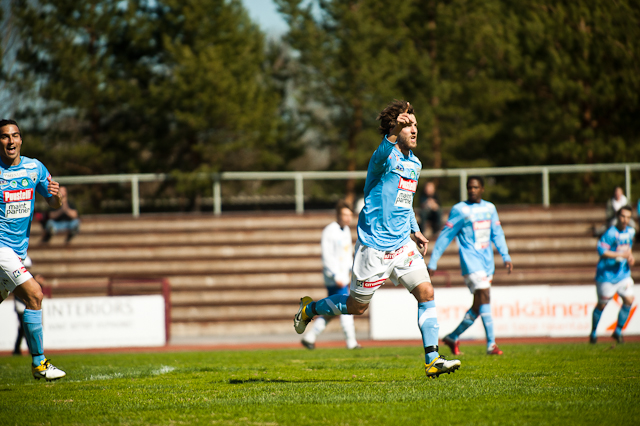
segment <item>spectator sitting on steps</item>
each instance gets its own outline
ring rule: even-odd
[[[66,187],[61,186],[59,191],[62,201],[62,206],[58,209],[49,211],[47,220],[45,226],[45,232],[41,241],[44,243],[48,242],[52,236],[62,231],[66,231],[68,232],[66,240],[67,244],[79,231],[80,222],[78,212],[76,209],[74,204],[68,200]]]

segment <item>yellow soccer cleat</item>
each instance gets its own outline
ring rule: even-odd
[[[311,318],[307,316],[304,310],[307,305],[313,302],[313,298],[306,296],[301,299],[300,303],[300,307],[297,313],[294,318],[294,326],[296,333],[301,334],[305,332],[306,327],[311,320]]]
[[[444,356],[440,355],[438,358],[434,359],[431,363],[427,364],[425,362],[425,370],[427,378],[436,378],[440,375],[445,373],[449,374],[460,368],[461,364],[460,360],[446,360]]]

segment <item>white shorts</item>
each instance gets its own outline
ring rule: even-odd
[[[5,247],[0,247],[0,292],[3,299],[17,287],[32,278],[32,276],[24,266],[21,260],[12,249]]]
[[[596,286],[599,303],[607,303],[616,293],[623,297],[633,297],[634,293],[633,289],[634,283],[633,279],[630,276],[616,283],[602,282],[596,282]]]
[[[464,279],[465,283],[469,289],[472,294],[477,290],[490,288],[492,283],[493,275],[488,275],[483,271],[477,271],[467,275],[464,275]]]
[[[376,290],[389,278],[396,286],[400,283],[411,292],[420,284],[424,282],[431,282],[424,260],[413,239],[408,244],[392,252],[380,251],[361,244],[359,240],[356,244],[352,278],[350,288],[351,295],[360,303],[369,303]]]

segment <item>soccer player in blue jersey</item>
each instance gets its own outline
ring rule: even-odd
[[[303,297],[298,311],[294,318],[294,329],[301,335],[313,317],[317,315],[333,316],[347,314],[360,315],[365,312],[375,291],[389,278],[395,285],[402,284],[418,301],[418,324],[421,332],[425,354],[425,370],[427,377],[433,378],[457,370],[461,364],[459,360],[447,360],[438,353],[438,325],[433,290],[423,257],[427,249],[428,241],[420,232],[413,209],[413,200],[422,164],[411,150],[417,146],[418,129],[413,107],[408,102],[396,100],[388,105],[376,118],[381,122],[379,129],[384,138],[371,157],[364,189],[365,203],[359,215],[357,230],[358,239],[356,244],[349,295],[336,294],[315,302],[309,297]]]
[[[462,322],[454,331],[443,338],[443,342],[457,355],[461,353],[459,349],[459,336],[480,316],[484,325],[487,341],[487,355],[503,355],[495,342],[490,302],[490,289],[495,269],[493,249],[491,245],[492,241],[502,257],[509,274],[513,267],[495,205],[482,199],[484,191],[484,180],[478,176],[470,176],[467,180],[468,199],[453,206],[448,219],[437,240],[427,267],[431,272],[436,270],[438,261],[454,237],[458,242],[461,268],[465,283],[474,296],[472,307],[467,312]]]
[[[45,378],[48,382],[64,377],[67,373],[55,367],[44,355],[43,346],[42,313],[41,303],[43,298],[41,287],[26,269],[22,262],[26,258],[35,199],[35,191],[42,195],[52,208],[60,208],[61,200],[58,194],[59,184],[51,179],[49,172],[40,161],[20,155],[22,143],[21,133],[16,122],[12,120],[0,120],[0,189],[2,196],[0,203],[0,304],[12,292],[25,302],[26,308],[23,315],[23,328],[32,357],[32,373],[35,379]]]
[[[617,224],[611,227],[603,234],[598,243],[597,250],[600,257],[597,267],[595,280],[598,298],[598,303],[594,309],[592,316],[592,330],[590,336],[590,343],[597,343],[596,330],[602,313],[606,305],[617,292],[621,296],[623,303],[620,309],[616,327],[612,336],[618,343],[623,343],[622,330],[629,316],[634,299],[634,282],[631,277],[630,268],[636,262],[631,252],[636,230],[629,225],[632,215],[632,208],[626,204],[617,211]]]

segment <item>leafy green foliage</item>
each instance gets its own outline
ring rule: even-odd
[[[248,16],[239,0],[219,0],[157,1],[135,0],[124,2],[111,0],[32,2],[16,0],[13,9],[14,17],[22,28],[21,37],[23,41],[18,57],[23,67],[14,80],[24,91],[38,85],[42,105],[25,105],[22,111],[28,138],[35,138],[38,129],[50,150],[59,151],[43,158],[57,174],[240,170],[249,168],[282,169],[289,157],[288,151],[279,149],[281,125],[278,114],[279,94],[272,86],[265,54],[264,36]],[[242,157],[235,154],[242,149]]]
[[[460,371],[431,380],[424,378],[423,355],[420,347],[366,348],[358,352],[341,349],[153,353],[55,356],[54,363],[67,371],[67,378],[48,384],[31,379],[26,359],[0,358],[0,408],[3,424],[187,424],[242,424],[395,425],[400,423],[479,424],[621,424],[639,416],[638,366],[639,344],[630,343],[612,348],[607,344],[589,345],[585,344],[503,345],[505,356],[487,357],[482,346],[465,346]],[[33,399],[37,393],[37,410]]]

